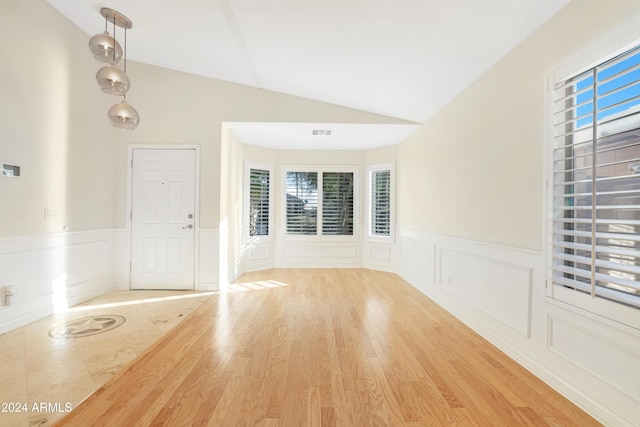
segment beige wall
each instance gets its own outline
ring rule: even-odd
[[[18,178],[0,178],[0,237],[62,231],[65,226],[72,230],[112,228],[114,221],[114,131],[106,119],[106,111],[114,99],[101,93],[95,82],[95,73],[100,66],[91,56],[87,48],[88,37],[42,0],[11,0],[2,2],[3,9],[0,18],[0,82],[0,161],[20,165],[22,177]],[[55,217],[44,220],[44,208],[55,210]]]
[[[128,144],[197,144],[201,148],[200,226],[206,228],[218,228],[220,221],[219,213],[220,185],[220,163],[222,122],[320,122],[343,123],[407,123],[400,120],[287,95],[216,80],[138,63],[129,63],[128,72],[133,84],[127,99],[141,114],[141,123],[134,132],[119,132],[116,155],[117,168],[124,173],[117,173],[116,225],[123,228],[126,223],[126,152]]]
[[[543,237],[543,150],[545,142],[545,91],[547,74],[559,67],[629,18],[640,13],[640,2],[632,0],[575,0],[462,93],[398,147],[398,225],[405,228],[541,248]]]
[[[398,145],[393,146],[380,148],[368,150],[364,152],[364,160],[365,165],[374,165],[383,163],[387,163],[396,161],[397,155],[397,151]]]

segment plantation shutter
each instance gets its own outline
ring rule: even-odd
[[[318,187],[318,176],[317,172],[286,172],[286,230],[287,234],[298,235],[317,235],[317,230]]]
[[[249,174],[249,236],[269,236],[269,210],[270,202],[269,198],[270,194],[270,171],[251,168]]]
[[[322,177],[322,231],[323,235],[353,235],[354,213],[354,194],[353,190],[354,176],[353,172],[323,172]]]
[[[379,170],[371,172],[371,182],[370,219],[370,234],[374,236],[390,236],[391,219],[390,215],[391,203],[391,170]]]
[[[594,298],[603,298],[640,307],[640,49],[636,48],[568,80],[557,83],[554,89],[553,219],[553,285],[588,293]]]

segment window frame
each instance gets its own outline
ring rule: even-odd
[[[609,43],[596,45],[593,50],[573,59],[548,75],[545,103],[545,126],[544,191],[545,231],[544,235],[545,261],[545,281],[547,301],[564,306],[569,306],[588,316],[612,321],[617,325],[640,329],[639,307],[600,297],[596,297],[584,292],[580,292],[554,284],[554,264],[556,260],[554,253],[554,219],[558,212],[554,206],[554,152],[555,144],[553,131],[554,123],[554,90],[556,83],[567,81],[574,77],[578,76],[593,68],[603,64],[640,45],[640,39],[628,39],[617,43],[612,39]],[[608,53],[603,55],[604,50]]]
[[[369,165],[366,168],[367,193],[366,196],[366,238],[370,241],[391,243],[395,243],[395,196],[396,190],[395,186],[396,181],[395,176],[395,162],[381,164]],[[390,171],[390,201],[389,236],[373,234],[373,218],[372,214],[373,204],[373,174],[382,171]]]
[[[249,242],[266,241],[272,240],[274,235],[274,209],[275,205],[274,198],[274,166],[270,164],[246,161],[245,164],[243,189],[244,194],[243,201],[243,235],[245,243]],[[269,197],[268,210],[269,208],[268,219],[268,235],[250,236],[250,193],[251,169],[258,170],[269,171],[269,186],[268,191]]]
[[[358,166],[348,166],[286,165],[281,168],[281,177],[282,183],[279,187],[282,189],[281,200],[282,236],[284,240],[313,241],[338,241],[349,242],[358,241],[359,227],[359,170]],[[332,172],[353,173],[353,235],[323,235],[322,211],[323,205],[323,194],[322,187],[323,181],[322,174],[325,172]],[[318,174],[317,209],[317,221],[316,234],[309,235],[297,234],[287,234],[287,172],[310,172]]]

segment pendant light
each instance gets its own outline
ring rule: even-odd
[[[127,75],[120,68],[113,66],[104,66],[97,71],[96,80],[102,91],[108,94],[122,96],[130,89],[130,81]]]
[[[100,68],[96,74],[96,80],[102,91],[108,94],[124,97],[122,102],[111,107],[107,114],[110,122],[114,127],[123,129],[132,130],[136,128],[140,120],[138,112],[126,102],[126,94],[131,85],[130,81],[126,73],[127,30],[132,28],[132,21],[122,14],[110,8],[101,8],[100,13],[105,19],[105,33],[93,36],[89,42],[89,47],[96,60],[109,64]],[[124,52],[116,38],[116,26],[124,29]],[[107,27],[108,23],[113,24],[113,38],[108,34]],[[124,58],[122,70],[117,65],[121,58]]]
[[[126,97],[124,97],[121,103],[113,105],[108,111],[108,117],[110,122],[114,127],[122,129],[131,130],[136,128],[140,120],[138,112],[126,102]]]
[[[94,35],[89,42],[89,48],[96,60],[104,63],[115,64],[120,61],[123,53],[121,46],[108,32],[107,27],[107,19],[105,19],[105,30],[103,33]]]

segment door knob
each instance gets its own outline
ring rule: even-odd
[[[186,225],[181,228],[183,229],[192,229],[193,227],[193,225],[191,224],[187,225]]]

